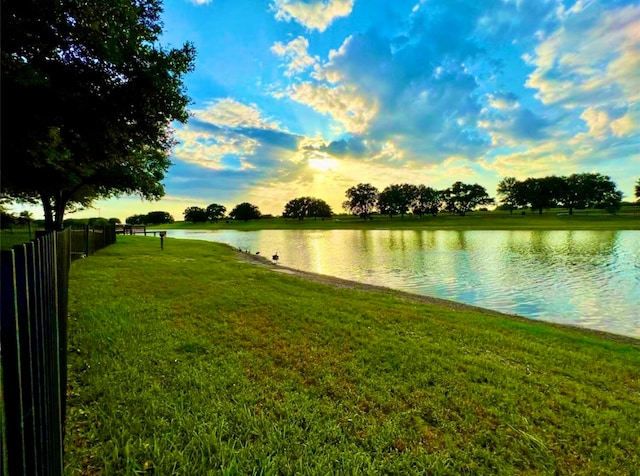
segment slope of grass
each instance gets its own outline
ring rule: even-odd
[[[411,215],[402,217],[374,216],[373,220],[365,220],[349,215],[338,215],[331,219],[320,220],[308,219],[303,220],[276,218],[253,220],[246,222],[230,220],[225,220],[215,223],[200,223],[178,222],[150,227],[157,229],[232,229],[245,230],[276,229],[451,229],[472,230],[489,229],[498,230],[521,229],[574,229],[578,230],[619,229],[640,230],[640,207],[629,207],[629,209],[616,215],[605,214],[601,211],[578,211],[572,216],[566,215],[566,210],[548,211],[541,215],[529,212],[524,215],[516,212],[512,214],[505,212],[474,212],[464,216],[441,214],[435,217],[429,216],[421,218]]]
[[[66,452],[66,474],[452,474],[630,474],[630,468],[640,468],[640,346],[636,341],[602,337],[592,333],[470,310],[461,310],[415,302],[392,293],[332,287],[237,261],[236,254],[221,244],[183,240],[167,242],[160,252],[158,238],[119,237],[117,243],[72,266],[70,297],[70,373]]]

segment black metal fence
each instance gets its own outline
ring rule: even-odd
[[[92,254],[97,250],[115,242],[115,227],[82,227],[51,233],[41,233],[35,240],[1,252],[0,273],[0,361],[2,378],[0,388],[0,415],[2,451],[0,455],[0,469],[3,475],[63,475],[63,445],[66,402],[67,358],[68,277],[71,261],[75,258]]]

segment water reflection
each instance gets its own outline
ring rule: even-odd
[[[353,230],[265,230],[253,232],[241,232],[230,230],[207,232],[172,230],[170,236],[202,239],[223,242],[269,256],[278,250],[281,264],[313,272],[445,298],[538,319],[575,324],[632,336],[640,337],[640,231],[479,231]]]

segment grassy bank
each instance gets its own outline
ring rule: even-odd
[[[307,219],[300,221],[295,219],[269,218],[245,222],[232,220],[215,223],[200,223],[178,222],[151,227],[159,229],[234,229],[245,230],[276,229],[445,229],[468,230],[508,230],[512,229],[543,230],[568,229],[583,230],[614,229],[640,230],[640,207],[630,207],[616,215],[606,214],[600,211],[578,212],[572,216],[566,215],[566,210],[550,211],[540,215],[528,212],[524,215],[518,213],[510,214],[506,212],[473,212],[466,216],[460,216],[445,214],[420,218],[412,215],[401,217],[376,216],[371,220],[365,220],[349,215],[339,215],[331,219],[319,220]]]
[[[640,347],[637,342],[486,313],[425,304],[387,292],[332,287],[237,261],[237,255],[221,244],[168,239],[162,252],[157,237],[118,237],[118,243],[72,266],[70,298],[70,381],[66,449],[68,474],[493,474],[625,474],[640,466],[640,432]]]

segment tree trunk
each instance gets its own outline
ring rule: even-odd
[[[51,205],[50,198],[48,195],[41,194],[41,202],[42,202],[45,221],[45,231],[51,231],[55,230],[55,226],[53,216],[53,209]]]
[[[67,200],[60,196],[55,200],[55,215],[54,220],[55,231],[59,231],[63,230],[64,210],[65,212]]]

